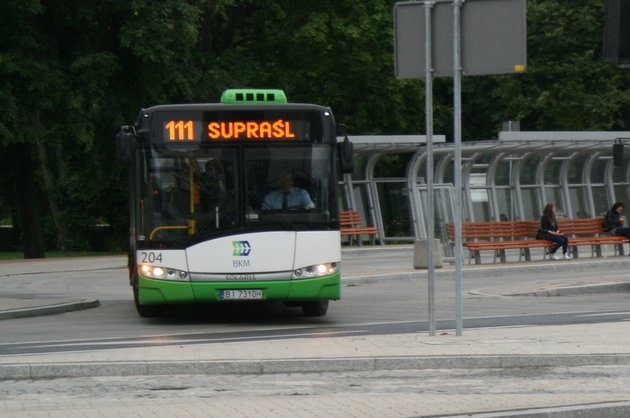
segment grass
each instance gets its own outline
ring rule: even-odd
[[[102,256],[121,255],[123,254],[119,252],[104,252],[76,251],[64,252],[54,251],[44,253],[46,258],[74,257]],[[0,260],[15,260],[24,259],[24,256],[23,252],[5,251],[0,251]]]

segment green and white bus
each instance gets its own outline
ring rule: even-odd
[[[178,304],[238,301],[282,301],[289,305],[299,305],[307,316],[325,316],[330,300],[340,299],[340,243],[337,189],[339,173],[351,171],[352,147],[347,140],[337,146],[337,126],[330,108],[316,105],[288,103],[282,90],[229,90],[223,93],[220,103],[160,105],[141,110],[134,126],[123,126],[116,137],[118,159],[129,166],[130,228],[129,272],[137,312],[143,317],[159,315],[166,304]]]

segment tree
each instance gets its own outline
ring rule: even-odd
[[[0,6],[0,39],[3,39],[0,55],[0,79],[3,87],[0,91],[0,107],[2,115],[0,119],[0,145],[5,163],[0,166],[0,175],[12,179],[9,194],[18,203],[25,258],[43,257],[44,252],[39,207],[39,200],[35,175],[36,171],[33,161],[35,138],[40,137],[42,125],[38,119],[39,111],[49,112],[54,108],[57,96],[54,86],[59,77],[58,70],[46,60],[45,35],[37,28],[36,21],[43,9],[39,2],[33,0],[21,2],[4,1]]]
[[[18,221],[29,257],[43,255],[44,239],[48,247],[83,249],[90,246],[89,230],[97,223],[113,225],[125,242],[127,187],[126,172],[115,163],[113,135],[120,125],[132,123],[141,107],[167,103],[216,101],[224,88],[247,87],[275,87],[284,89],[292,102],[311,102],[332,106],[338,121],[347,123],[350,134],[416,134],[424,131],[424,92],[422,80],[395,80],[393,68],[393,1],[307,0],[180,0],[119,2],[114,0],[77,2],[66,0],[52,2],[7,0],[0,3],[0,183],[1,208]],[[467,139],[486,139],[495,135],[503,120],[520,120],[524,130],[630,129],[630,73],[601,60],[602,16],[601,0],[528,0],[528,71],[519,75],[465,77],[463,81],[463,136]],[[437,79],[434,91],[435,132],[450,135],[452,131],[452,80]],[[395,172],[402,159],[392,158],[390,172]]]
[[[630,116],[627,109],[630,102],[630,78],[627,70],[622,70],[602,59],[603,14],[601,0],[562,1],[540,0],[528,0],[528,66],[526,74],[517,75],[464,78],[464,129],[468,138],[491,138],[504,120],[520,120],[522,130],[622,130],[630,128]]]

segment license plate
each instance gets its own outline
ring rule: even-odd
[[[263,293],[262,289],[231,289],[229,290],[221,290],[220,296],[222,300],[263,300]]]

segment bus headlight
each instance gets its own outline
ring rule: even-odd
[[[177,269],[166,267],[156,266],[152,266],[147,264],[143,264],[138,266],[138,270],[140,274],[146,277],[165,280],[189,280],[189,276],[188,272]]]
[[[333,274],[338,271],[338,263],[324,263],[308,266],[303,268],[297,269],[293,272],[292,279],[303,279],[308,278],[319,277]]]

